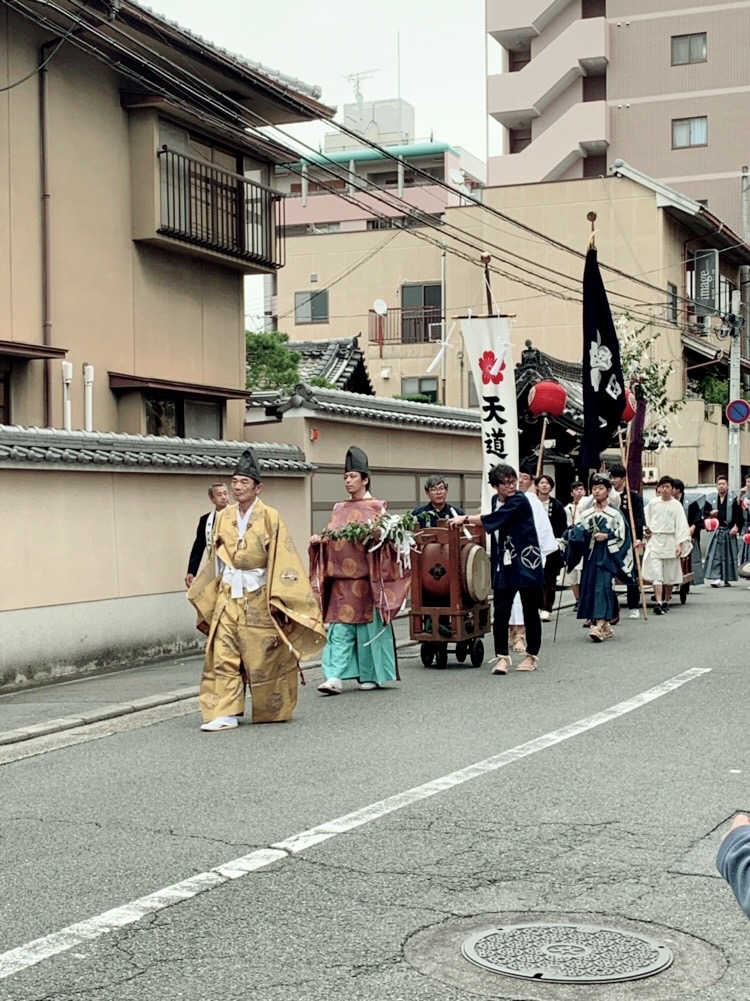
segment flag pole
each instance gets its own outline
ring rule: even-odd
[[[488,317],[494,315],[493,309],[490,272],[490,267],[491,255],[486,253],[481,255],[480,259],[484,269],[485,284],[486,288],[487,312]]]
[[[638,583],[644,617],[644,621],[648,621],[647,606],[641,568],[640,554],[639,547],[635,546],[636,541],[636,537],[634,517],[632,505],[632,499],[626,462],[627,454],[626,448],[624,443],[621,428],[618,428],[618,436],[622,462],[625,469],[625,484],[626,496],[628,500],[628,512],[631,532],[631,536],[633,541],[633,551],[637,572]],[[628,426],[628,435],[630,431],[630,426]]]
[[[596,239],[595,222],[597,218],[597,214],[594,210],[587,213],[587,218],[591,225],[591,233],[588,242],[587,250],[596,249]]]

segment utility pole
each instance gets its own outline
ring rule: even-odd
[[[748,338],[742,331],[750,331],[750,266],[744,264],[740,269],[740,290],[733,294],[732,313],[741,319],[738,324],[732,324],[731,335],[730,366],[730,400],[738,399],[741,391],[740,378],[740,360],[742,352],[742,342]],[[740,428],[730,422],[729,431],[729,484],[731,489],[740,490],[741,484]],[[745,164],[742,168],[741,183],[742,217],[742,237],[746,245],[750,245],[750,170]]]

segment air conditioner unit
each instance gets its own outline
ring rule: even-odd
[[[433,323],[429,323],[428,328],[428,340],[431,342],[440,342],[442,338],[443,325],[442,322],[435,322]]]
[[[658,467],[648,467],[644,466],[642,470],[643,483],[649,485],[653,485],[657,483],[659,478],[659,471]]]

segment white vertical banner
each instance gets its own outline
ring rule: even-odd
[[[509,464],[517,471],[519,463],[518,417],[512,344],[510,338],[511,316],[496,315],[487,317],[461,317],[463,340],[481,409],[481,427],[483,460],[482,513],[490,512],[493,490],[489,485],[487,477],[491,468],[501,462]]]

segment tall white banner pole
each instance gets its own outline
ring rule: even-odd
[[[488,475],[491,468],[501,462],[509,464],[517,471],[519,462],[518,418],[513,353],[513,347],[510,339],[511,317],[503,314],[484,317],[460,317],[464,343],[481,408],[481,432],[483,459],[482,512],[490,512],[493,491],[488,482]]]

